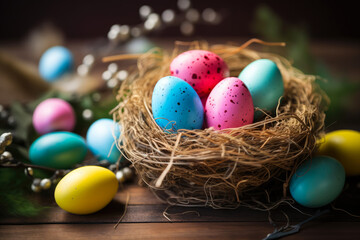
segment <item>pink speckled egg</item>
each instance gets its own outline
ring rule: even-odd
[[[73,131],[75,124],[75,114],[73,109],[71,105],[67,102],[61,99],[55,98],[50,98],[40,103],[36,108],[33,114],[33,125],[36,131],[40,134],[44,134],[55,131]]]
[[[253,122],[254,114],[254,108],[252,98],[248,89],[244,83],[240,79],[233,77],[229,77],[219,82],[211,92],[206,102],[205,113],[205,118],[207,127],[213,127],[219,130],[229,128],[234,128],[243,126],[249,124]]]
[[[229,76],[229,69],[226,63],[217,55],[211,52],[203,50],[190,50],[192,51],[187,51],[179,55],[171,61],[170,69],[171,75],[182,79],[189,83],[193,87],[200,97],[205,96],[211,92],[211,91],[216,85],[219,82],[223,79]]]

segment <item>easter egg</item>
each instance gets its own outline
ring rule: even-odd
[[[336,159],[326,156],[317,156],[306,161],[299,166],[290,181],[290,192],[295,201],[304,206],[307,207],[315,208],[324,206],[332,202],[341,192],[345,183],[345,172],[343,166]]]
[[[51,82],[55,81],[65,75],[66,73],[70,73],[73,69],[74,62],[72,54],[67,48],[60,46],[56,46],[46,50],[44,54],[41,56],[39,64],[39,71],[42,78],[47,81]]]
[[[34,129],[40,134],[43,134],[55,131],[72,131],[74,128],[76,119],[74,110],[71,105],[67,102],[61,99],[57,98],[51,98],[42,102],[36,107],[32,117]]]
[[[220,129],[233,128],[240,127],[253,122],[254,114],[254,109],[252,99],[249,91],[244,83],[239,79],[234,77],[226,78],[217,84],[208,97],[206,102],[205,113],[205,120],[208,127],[213,127],[220,130]]]
[[[86,155],[87,151],[85,140],[80,136],[74,133],[68,132],[52,132],[44,135],[35,140],[31,145],[29,151],[29,159],[33,164],[38,165],[50,167],[60,169],[66,169],[71,168],[75,165],[83,161]]]
[[[107,160],[111,163],[116,163],[121,156],[120,152],[116,146],[115,137],[117,140],[120,136],[120,127],[118,123],[116,123],[111,119],[104,118],[96,121],[90,126],[87,132],[86,138],[87,144],[92,153],[100,160]]]
[[[321,139],[317,142],[320,144],[317,154],[330,156],[338,160],[343,166],[347,175],[350,176],[360,175],[360,132],[352,130],[337,130],[327,134]]]
[[[203,107],[200,98],[193,88],[186,82],[179,78],[171,76],[167,76],[160,79],[155,86],[152,97],[152,108],[153,116],[157,124],[162,128],[169,130],[171,129],[175,131],[179,129],[201,129],[203,123],[204,113]]]
[[[273,111],[277,107],[279,99],[284,94],[284,88],[282,76],[277,66],[273,61],[266,59],[259,59],[251,63],[244,68],[239,75],[239,79],[243,81],[248,88],[252,97],[254,106],[267,111]],[[255,111],[255,117],[257,118],[262,115],[260,111]]]
[[[125,45],[126,52],[134,54],[143,53],[144,53],[150,50],[151,49],[156,47],[152,41],[145,37],[137,37],[129,40]]]
[[[56,187],[54,194],[55,200],[59,207],[68,212],[75,214],[88,214],[96,212],[102,209],[112,200],[116,193],[118,188],[118,182],[114,173],[108,169],[97,166],[85,166],[73,170],[63,177]]]
[[[179,55],[171,61],[170,69],[171,75],[182,79],[188,83],[193,87],[200,97],[209,94],[218,82],[225,78],[229,76],[229,70],[227,64],[219,56],[214,53],[208,51],[202,50],[190,50],[192,51],[187,51]]]

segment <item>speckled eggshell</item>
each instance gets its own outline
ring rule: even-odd
[[[200,98],[193,88],[186,82],[179,78],[171,76],[167,76],[160,79],[155,86],[152,97],[152,108],[153,116],[159,126],[164,129],[176,131],[180,129],[201,129],[203,123],[204,113],[203,107]]]
[[[187,51],[179,55],[171,62],[170,69],[171,75],[182,79],[187,82],[193,87],[200,97],[208,95],[215,86],[219,82],[223,79],[229,76],[229,70],[227,64],[217,55],[211,52],[203,50],[190,50],[192,51]]]
[[[50,132],[57,131],[72,131],[74,128],[76,119],[74,110],[70,104],[64,100],[57,98],[50,98],[40,103],[35,109],[32,120],[33,120],[33,125],[35,129],[38,133],[42,135]]]
[[[240,79],[233,77],[229,77],[219,82],[211,92],[207,100],[205,110],[205,120],[208,127],[213,127],[220,130],[223,129],[240,127],[249,124],[253,122],[254,112],[254,108],[251,96],[249,91],[244,83]]]

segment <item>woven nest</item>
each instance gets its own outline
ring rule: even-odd
[[[122,125],[122,133],[119,141],[118,147],[132,164],[143,183],[150,187],[156,196],[170,204],[192,206],[210,206],[214,208],[236,208],[250,195],[270,187],[269,182],[274,179],[281,182],[281,193],[286,194],[288,183],[297,166],[311,154],[315,147],[316,140],[323,128],[325,115],[323,111],[323,96],[314,84],[315,76],[307,75],[292,67],[289,61],[282,57],[274,54],[264,53],[229,45],[219,45],[209,46],[205,43],[194,42],[192,43],[177,43],[175,49],[172,54],[168,54],[160,49],[154,49],[138,58],[137,67],[129,77],[122,84],[117,95],[118,105],[114,112],[114,118]],[[151,101],[152,93],[156,83],[160,78],[170,75],[169,66],[173,58],[183,51],[192,49],[200,49],[212,51],[222,57],[229,67],[231,76],[237,76],[244,67],[256,59],[265,58],[273,60],[279,68],[283,77],[285,93],[273,116],[268,115],[260,121],[242,127],[222,130],[215,130],[211,128],[200,130],[185,130],[170,134],[163,131],[156,123],[152,116]]]

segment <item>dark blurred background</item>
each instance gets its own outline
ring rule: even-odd
[[[291,61],[293,65],[305,73],[320,76],[316,81],[330,98],[331,103],[327,113],[326,125],[332,128],[348,127],[359,128],[360,116],[357,105],[360,100],[360,55],[358,9],[349,1],[282,1],[259,1],[209,0],[205,1],[191,0],[191,7],[197,10],[201,16],[206,8],[211,8],[223,19],[217,24],[206,22],[203,17],[192,25],[194,29],[193,33],[187,35],[182,32],[180,25],[185,19],[184,15],[188,10],[182,12],[177,5],[180,0],[167,1],[163,0],[150,1],[140,0],[123,1],[115,0],[100,1],[68,0],[39,0],[35,1],[14,0],[0,2],[0,104],[8,104],[16,100],[27,101],[35,99],[44,89],[42,79],[38,77],[37,65],[41,55],[46,49],[54,45],[64,45],[73,52],[76,64],[80,64],[85,55],[94,54],[97,58],[95,66],[88,76],[94,78],[94,82],[101,82],[102,74],[108,66],[101,62],[101,57],[119,54],[126,52],[133,53],[132,46],[143,51],[154,46],[172,49],[175,40],[207,40],[210,44],[232,42],[239,46],[250,38],[258,38],[266,41],[279,42],[286,42],[286,47],[261,48],[262,50],[274,52],[282,55]],[[160,16],[166,9],[173,9],[178,20],[177,24],[169,25],[163,23],[161,28],[150,32],[138,42],[133,37],[123,42],[113,42],[107,38],[110,29],[114,24],[128,25],[132,28],[145,25],[139,14],[139,8],[144,5],[148,5]],[[33,74],[18,74],[25,72],[23,65],[29,66]],[[37,75],[38,79],[36,85],[34,80]],[[124,62],[120,62],[121,66],[125,68]]]
[[[34,1],[20,0],[0,1],[0,37],[1,41],[11,41],[20,39],[28,34],[30,30],[46,21],[52,23],[63,32],[67,38],[74,39],[93,38],[105,35],[111,25],[115,23],[133,25],[141,22],[138,12],[139,7],[145,4],[150,5],[158,14],[167,9],[177,9],[176,1],[160,0],[153,1],[137,0],[126,1],[112,0],[101,1],[67,0],[38,0]],[[346,1],[260,1],[256,0],[250,1],[216,0],[198,1],[192,0],[192,6],[201,11],[209,6],[224,15],[221,27],[204,26],[196,28],[195,36],[239,36],[248,37],[254,35],[252,25],[257,9],[264,4],[268,6],[287,24],[292,24],[303,27],[313,39],[335,40],[352,39],[359,40],[358,11],[354,4]],[[176,27],[167,29],[166,33],[152,33],[156,36],[179,36],[180,33]]]

